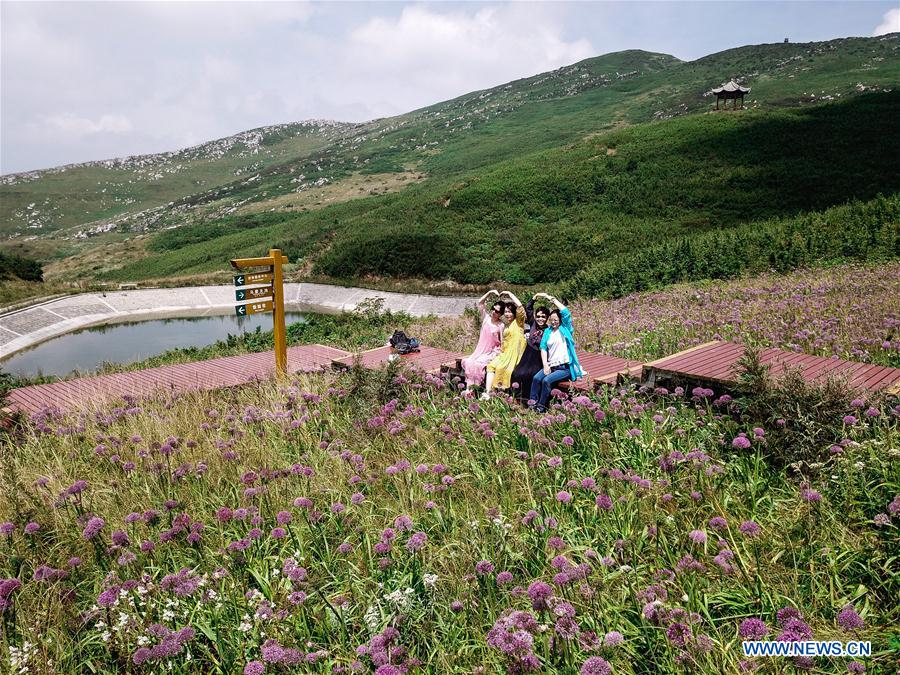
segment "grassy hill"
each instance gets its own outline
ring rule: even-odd
[[[599,259],[631,254],[651,242],[687,237],[828,208],[851,199],[865,200],[898,191],[900,180],[892,169],[900,135],[896,115],[900,95],[891,92],[808,109],[690,117],[623,128],[567,146],[496,163],[459,180],[434,178],[398,193],[341,204],[309,214],[272,213],[181,227],[159,234],[151,243],[152,255],[105,276],[114,280],[218,270],[229,256],[254,251],[263,240],[279,244],[292,259],[315,259],[317,271],[336,277],[367,275],[451,278],[464,283],[486,283],[495,279],[524,284],[564,280]],[[567,251],[547,262],[548,252]]]
[[[815,43],[746,46],[685,63],[666,55],[633,50],[606,55],[398,116],[359,125],[288,125],[268,128],[179,153],[3,177],[0,232],[11,238],[3,247],[49,260],[48,277],[63,274],[68,278],[143,279],[221,270],[227,258],[280,244],[307,271],[343,278],[365,275],[446,278],[473,284],[499,279],[516,284],[566,279],[599,257],[623,255],[651,239],[656,242],[767,219],[786,217],[897,191],[889,157],[897,155],[897,95],[891,92],[900,82],[900,40],[894,35]],[[744,112],[703,115],[714,106],[708,89],[732,78],[753,87]],[[549,226],[571,254],[549,267],[534,250]]]

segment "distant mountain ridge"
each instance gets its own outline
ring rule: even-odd
[[[127,169],[151,167],[173,159],[196,160],[213,160],[222,158],[236,146],[243,145],[248,156],[257,153],[264,142],[276,135],[301,135],[304,128],[312,128],[327,136],[327,130],[351,128],[357,124],[323,119],[312,119],[299,122],[270,125],[240,132],[236,134],[172,151],[126,156],[99,160],[71,163],[50,168],[16,172],[0,175],[0,185],[13,185],[22,180],[35,180],[48,173],[61,173],[68,170],[81,168],[96,167],[112,169]]]

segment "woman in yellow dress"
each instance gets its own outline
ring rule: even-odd
[[[492,389],[506,389],[510,387],[512,374],[525,349],[526,341],[524,332],[525,310],[518,298],[512,292],[504,291],[499,297],[508,296],[512,301],[506,303],[502,319],[506,327],[503,331],[500,354],[495,357],[487,366],[487,375],[484,392],[480,398],[487,400]]]

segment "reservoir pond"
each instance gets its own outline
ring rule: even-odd
[[[223,315],[183,318],[155,319],[135,322],[107,324],[83,329],[54,338],[0,361],[0,370],[23,377],[46,376],[64,376],[76,370],[83,374],[97,370],[104,363],[127,364],[145,359],[175,348],[204,347],[233,335],[255,331],[258,326],[264,331],[272,329],[272,315],[267,313],[242,317]],[[286,324],[304,321],[305,313],[287,311]]]

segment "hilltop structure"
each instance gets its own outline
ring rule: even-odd
[[[732,80],[720,87],[712,89],[712,93],[716,95],[716,109],[719,110],[719,103],[720,99],[725,101],[724,108],[727,109],[727,100],[734,100],[733,108],[737,108],[737,102],[740,98],[740,107],[743,107],[744,96],[749,93],[751,89],[742,87]]]

